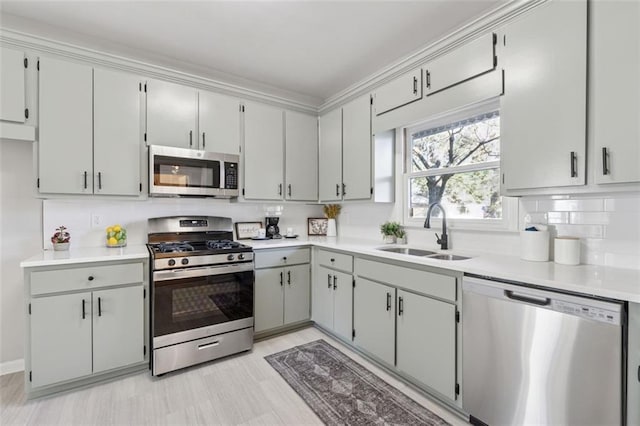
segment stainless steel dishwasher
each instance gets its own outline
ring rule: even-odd
[[[472,423],[496,426],[509,425],[569,425],[620,426],[623,422],[624,325],[625,317],[623,304],[547,291],[466,276],[463,280],[462,313],[463,352],[462,391],[463,409],[470,414]]]

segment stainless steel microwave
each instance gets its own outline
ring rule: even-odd
[[[149,195],[154,196],[190,196],[230,198],[239,196],[238,177],[239,155],[215,153],[205,151],[155,145],[150,145],[149,150]]]

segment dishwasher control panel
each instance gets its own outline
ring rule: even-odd
[[[614,311],[592,306],[560,300],[552,300],[551,305],[553,310],[589,319],[612,324],[617,325],[621,324],[620,312]]]

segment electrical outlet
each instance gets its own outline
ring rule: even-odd
[[[99,227],[103,226],[103,216],[99,214],[92,214],[91,217],[91,226],[94,227]]]

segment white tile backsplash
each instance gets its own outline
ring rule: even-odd
[[[569,212],[569,223],[574,224],[588,224],[607,225],[609,222],[609,212]],[[562,214],[566,214],[568,212],[561,212]]]
[[[603,211],[604,200],[600,198],[588,198],[586,199],[561,199],[563,200],[550,199],[538,200],[537,211],[541,212],[560,211]]]

